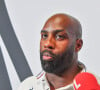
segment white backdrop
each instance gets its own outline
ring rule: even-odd
[[[81,22],[83,30],[83,38],[84,44],[79,54],[79,60],[83,62],[89,70],[95,73],[100,76],[100,50],[100,27],[100,1],[98,0],[5,0],[8,12],[14,29],[16,33],[18,39],[26,57],[33,73],[34,74],[40,73],[41,69],[39,54],[39,48],[40,32],[43,26],[45,21],[52,15],[56,13],[66,13],[71,15],[75,17]]]

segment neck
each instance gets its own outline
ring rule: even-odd
[[[81,71],[78,67],[78,63],[74,63],[74,65],[72,65],[72,67],[68,70],[62,73],[60,76],[56,74],[52,73],[46,73],[47,79],[51,87],[52,87],[56,89],[62,87],[67,86],[67,85],[72,83],[74,78],[78,72],[79,73]]]

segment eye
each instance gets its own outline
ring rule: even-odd
[[[41,39],[47,39],[48,35],[46,33],[42,33],[41,35]]]
[[[63,35],[56,35],[56,40],[64,40],[65,38],[65,36]]]

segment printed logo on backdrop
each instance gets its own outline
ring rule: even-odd
[[[0,0],[0,90],[16,90],[15,88],[17,83],[24,80],[27,77],[32,75],[32,73],[25,57],[21,47],[19,43],[15,33],[11,24],[7,11],[4,1],[5,0]],[[14,85],[15,83],[15,86]]]

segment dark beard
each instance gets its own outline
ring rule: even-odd
[[[64,71],[69,69],[72,65],[73,61],[74,50],[74,46],[69,47],[71,48],[67,48],[67,50],[64,50],[66,51],[61,54],[56,55],[54,54],[50,51],[46,50],[40,53],[40,57],[43,70],[49,73],[53,73],[58,75],[59,73],[59,75],[63,73]],[[43,58],[42,57],[44,52],[49,52],[54,58],[53,57],[54,60],[47,61],[43,60]]]

